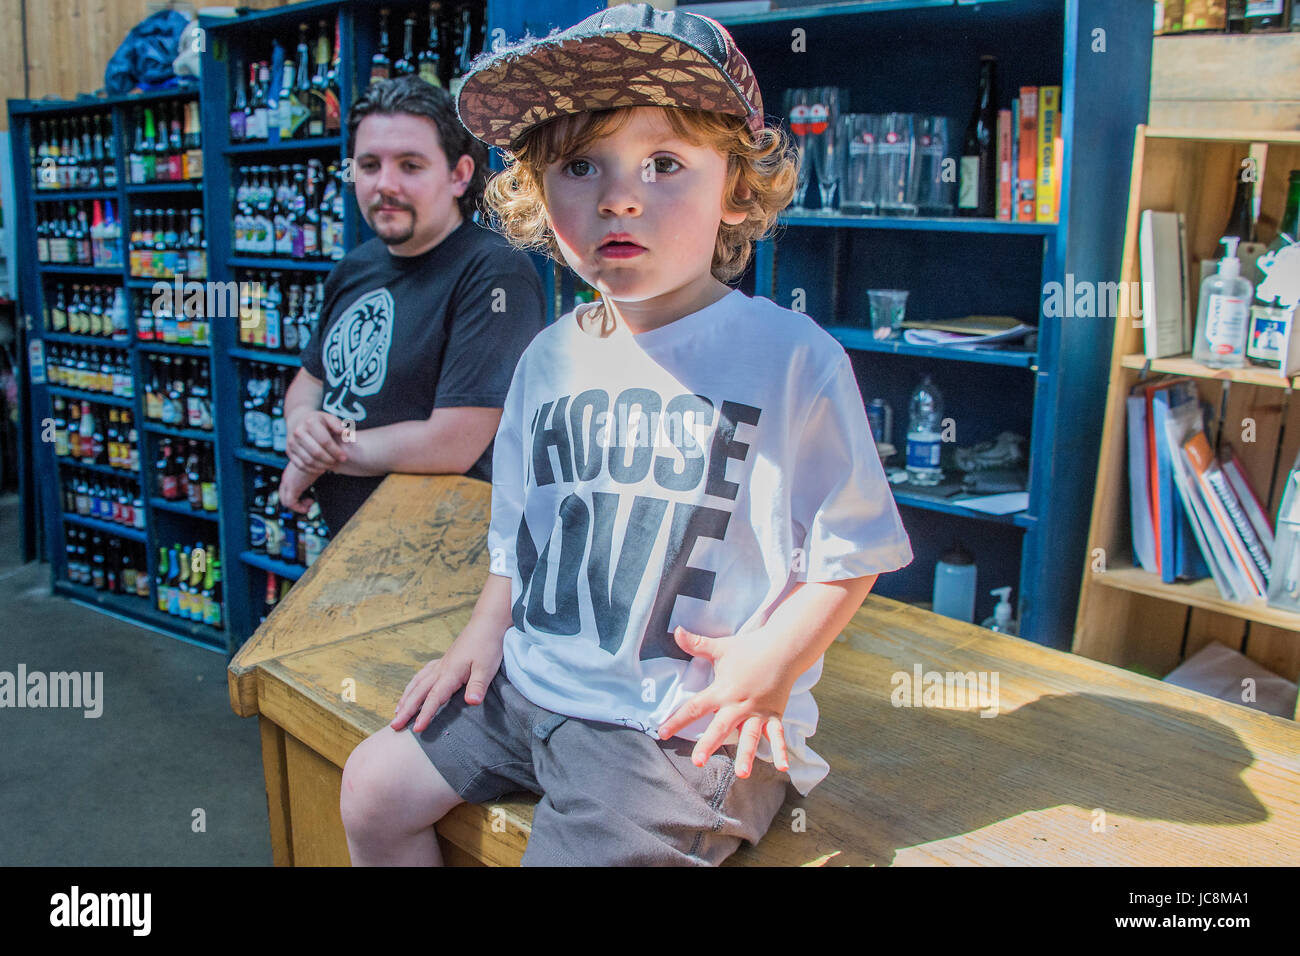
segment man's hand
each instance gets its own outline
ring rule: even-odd
[[[335,416],[323,411],[317,410],[304,413],[294,423],[287,440],[287,455],[292,463],[305,472],[314,472],[318,475],[335,468],[349,459],[343,446],[345,431],[344,423]]]
[[[302,500],[302,495],[324,471],[305,471],[291,461],[284,469],[280,480],[278,496],[281,504],[298,513],[306,513],[310,508],[312,500]]]
[[[694,634],[679,626],[674,633],[678,645],[693,656],[705,658],[713,663],[714,678],[711,684],[674,712],[659,728],[660,739],[666,739],[710,712],[716,715],[696,744],[691,760],[701,767],[735,728],[741,728],[735,761],[736,775],[743,778],[749,775],[761,737],[766,734],[769,740],[775,768],[787,772],[789,768],[782,719],[797,674],[792,672],[773,651],[772,642],[782,638],[780,633],[761,627],[741,635],[711,638]]]

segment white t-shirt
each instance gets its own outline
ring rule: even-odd
[[[849,358],[842,347],[809,317],[733,289],[718,302],[654,330],[633,335],[622,323],[605,339],[582,330],[573,311],[535,336],[516,366],[494,445],[492,509],[488,540],[492,572],[512,578],[513,625],[504,636],[505,675],[532,703],[566,715],[634,727],[657,738],[657,726],[713,680],[712,663],[680,650],[672,634],[677,625],[710,638],[746,633],[763,624],[796,583],[848,579],[894,570],[912,561],[911,548],[876,451]],[[796,680],[783,719],[792,783],[805,796],[830,768],[808,745],[819,715],[810,690],[822,674],[821,658]],[[697,741],[714,717],[709,713],[677,734]],[[772,761],[765,735],[756,756]]]

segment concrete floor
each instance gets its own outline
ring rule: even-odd
[[[257,722],[233,715],[228,702],[224,657],[50,595],[49,564],[21,564],[17,553],[18,505],[16,496],[0,497],[0,670],[16,675],[20,662],[28,673],[62,671],[102,672],[102,715],[88,719],[80,709],[0,709],[0,865],[270,865],[271,853]]]

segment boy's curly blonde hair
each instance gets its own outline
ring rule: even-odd
[[[797,154],[784,127],[765,127],[759,135],[752,134],[742,118],[710,111],[664,107],[665,118],[676,135],[696,145],[713,147],[728,159],[723,195],[725,210],[747,212],[746,220],[735,226],[721,222],[710,269],[714,277],[725,284],[740,276],[748,265],[754,242],[767,236],[775,226],[779,212],[792,201],[797,181]],[[545,252],[557,262],[565,263],[547,219],[542,173],[553,162],[577,154],[599,138],[616,131],[628,120],[632,106],[566,115],[531,128],[510,150],[503,150],[507,167],[489,179],[483,201],[501,233],[518,248]],[[740,185],[748,187],[748,198],[740,198]]]

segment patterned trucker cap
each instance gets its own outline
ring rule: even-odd
[[[755,74],[726,29],[714,19],[684,11],[657,9],[646,3],[622,4],[600,11],[567,29],[482,53],[472,62],[456,101],[460,121],[475,137],[489,145],[510,148],[532,127],[563,115],[629,106],[665,106],[715,111],[744,118],[751,132],[760,132],[765,124],[762,100]]]

